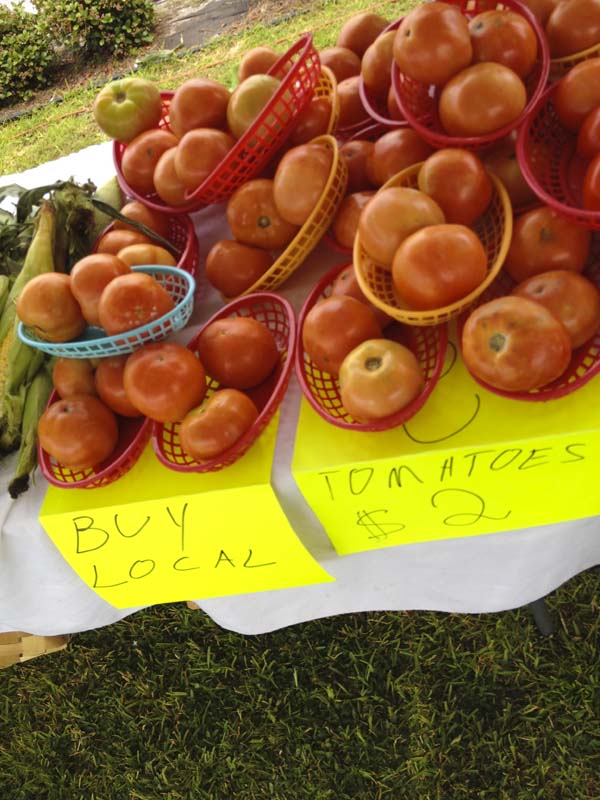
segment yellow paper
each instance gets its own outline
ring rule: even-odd
[[[303,495],[323,525],[340,555],[413,542],[488,534],[586,517],[600,513],[600,494],[596,489],[600,466],[600,380],[598,376],[568,397],[544,403],[505,399],[486,391],[472,380],[452,345],[443,377],[422,410],[405,425],[391,431],[368,434],[337,429],[319,417],[304,400],[301,408],[292,471]]]
[[[49,488],[40,516],[41,524],[69,564],[86,584],[117,608],[264,591],[335,580],[310,555],[288,523],[269,482],[276,427],[274,420],[254,447],[234,465],[214,474],[176,473],[159,464],[149,445],[134,468],[116,483],[94,490]]]

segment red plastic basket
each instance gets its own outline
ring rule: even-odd
[[[560,122],[553,103],[554,94],[559,84],[554,83],[546,89],[519,130],[516,148],[518,161],[525,180],[539,199],[557,212],[576,223],[589,229],[600,230],[600,212],[583,209],[581,205],[582,186],[587,162],[575,153],[576,136]]]
[[[38,462],[42,474],[50,484],[63,489],[92,489],[106,486],[116,481],[134,466],[150,439],[152,431],[152,421],[145,417],[129,418],[118,416],[119,430],[119,437],[117,445],[110,457],[95,467],[79,470],[63,466],[47,453],[37,441]],[[55,389],[51,394],[46,407],[60,399]]]
[[[315,411],[328,422],[335,426],[354,431],[371,432],[383,431],[402,425],[421,409],[437,383],[444,363],[448,340],[448,331],[446,323],[437,326],[423,327],[402,326],[392,323],[401,333],[401,341],[413,351],[420,363],[426,378],[425,384],[419,395],[407,406],[396,414],[367,423],[358,422],[347,412],[342,403],[337,379],[317,367],[304,350],[302,343],[302,328],[308,312],[318,301],[330,294],[332,285],[336,278],[350,264],[344,263],[329,270],[313,288],[305,301],[299,314],[295,361],[295,371],[304,396]]]
[[[600,372],[600,328],[591,339],[573,352],[570,363],[564,373],[556,380],[538,389],[526,392],[507,392],[491,386],[474,375],[473,379],[484,388],[493,393],[506,398],[524,401],[544,402],[560,398],[570,394],[583,386]],[[493,299],[510,293],[516,284],[507,274],[502,272],[475,305],[480,305]],[[596,235],[593,245],[592,261],[583,274],[588,278],[600,289],[600,237]],[[470,309],[457,320],[457,328],[460,348],[462,349],[462,332],[469,314],[474,309]]]
[[[259,416],[251,428],[230,448],[216,458],[199,463],[183,452],[179,438],[179,423],[154,423],[152,435],[155,453],[162,464],[171,469],[182,472],[214,472],[231,465],[244,455],[253,444],[273,417],[284,397],[292,373],[294,348],[296,337],[296,320],[293,308],[285,298],[271,292],[263,292],[243,296],[226,305],[211,317],[187,346],[194,351],[201,332],[215,320],[233,316],[251,317],[265,324],[274,335],[280,355],[279,363],[271,375],[256,388],[245,391],[254,401],[259,411]],[[219,384],[207,375],[207,398],[219,388]]]
[[[430,86],[413,80],[401,72],[394,61],[392,67],[392,81],[399,107],[410,125],[427,141],[436,148],[453,147],[461,147],[475,150],[483,148],[503,138],[518,127],[526,118],[546,86],[550,64],[548,43],[544,30],[532,12],[517,0],[444,0],[458,7],[469,20],[481,12],[498,8],[507,8],[521,14],[530,24],[536,36],[538,47],[538,57],[533,70],[525,80],[528,100],[526,107],[517,119],[497,130],[482,136],[459,137],[451,136],[444,131],[438,113],[438,105],[441,87]]]
[[[201,185],[188,195],[188,201],[180,206],[170,208],[155,192],[146,196],[135,192],[127,184],[121,172],[121,164],[126,145],[117,141],[113,142],[113,157],[118,179],[124,191],[154,209],[173,214],[179,214],[198,210],[208,205],[225,201],[243,183],[257,176],[289,135],[300,115],[310,101],[321,72],[321,67],[318,53],[313,44],[312,34],[304,34],[271,68],[268,73],[280,79],[281,84],[258,117]],[[160,126],[168,128],[168,111],[173,92],[162,92],[163,106],[163,115]]]
[[[402,127],[406,127],[408,123],[405,119],[397,120],[390,118],[386,103],[380,98],[375,97],[366,87],[361,73],[359,88],[359,93],[363,106],[372,120],[381,124],[387,129]],[[397,29],[402,21],[401,17],[388,25],[382,32],[382,34]]]

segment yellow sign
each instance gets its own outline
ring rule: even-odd
[[[69,564],[86,584],[117,608],[255,592],[333,581],[332,577],[314,560],[291,528],[269,483],[276,428],[274,420],[261,438],[239,462],[216,474],[175,473],[160,464],[149,446],[132,471],[110,486],[93,490],[49,488],[39,517],[42,525]]]
[[[320,418],[304,400],[301,409],[292,469],[300,489],[341,555],[408,543],[495,533],[600,514],[600,494],[596,488],[600,467],[600,378],[596,378],[570,396],[544,403],[506,399],[486,391],[472,380],[452,345],[443,376],[423,409],[403,426],[391,431],[368,434],[337,429]]]

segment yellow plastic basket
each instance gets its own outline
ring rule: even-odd
[[[552,82],[560,79],[571,69],[578,64],[586,60],[600,56],[600,42],[587,49],[560,58],[550,59],[549,81]]]
[[[396,320],[407,324],[421,326],[437,325],[449,321],[471,305],[492,282],[499,272],[506,257],[512,234],[513,213],[510,199],[504,187],[496,177],[490,174],[493,185],[492,199],[485,213],[472,227],[483,243],[488,259],[488,271],[485,279],[477,288],[460,300],[450,305],[432,310],[422,311],[412,310],[399,302],[394,290],[391,271],[371,259],[364,250],[358,233],[354,236],[353,263],[359,285],[366,297],[375,305]],[[417,178],[422,161],[405,169],[388,180],[378,191],[391,187],[418,188]]]
[[[320,199],[307,220],[290,243],[266,272],[240,296],[260,291],[272,291],[278,288],[305,260],[309,254],[319,243],[329,227],[342,200],[345,195],[348,178],[346,162],[340,155],[337,140],[329,134],[313,138],[310,143],[320,143],[330,149],[333,157],[329,175]],[[233,298],[225,298],[229,301]]]
[[[340,109],[339,100],[337,89],[337,82],[334,74],[327,66],[322,65],[320,75],[314,90],[314,97],[325,97],[329,99],[331,103],[331,110],[326,132],[326,134],[332,134],[336,127],[338,122]]]

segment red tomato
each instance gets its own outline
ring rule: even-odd
[[[399,106],[395,90],[393,84],[388,92],[387,99],[387,111],[390,119],[398,121],[404,120],[404,116]]]
[[[140,417],[140,412],[131,402],[126,394],[123,379],[124,370],[128,357],[127,355],[107,357],[100,359],[96,369],[94,379],[95,390],[105,404],[115,413],[125,417]]]
[[[230,99],[230,93],[226,86],[217,81],[204,77],[193,77],[180,84],[175,91],[169,106],[169,125],[176,136],[181,137],[188,131],[197,128],[224,128],[226,124],[227,107]]]
[[[296,146],[307,143],[316,137],[327,133],[328,131],[332,108],[331,100],[327,97],[323,96],[315,96],[311,100],[289,138],[289,145]]]
[[[98,303],[98,316],[100,325],[109,336],[135,329],[163,316],[174,308],[174,300],[168,291],[151,275],[141,272],[131,272],[112,279],[103,290]]]
[[[340,157],[344,159],[348,170],[348,176],[347,193],[351,193],[368,189],[374,188],[367,174],[366,164],[369,156],[374,147],[374,143],[367,140],[356,139],[347,141],[342,144],[339,151]]]
[[[381,338],[381,328],[369,306],[351,296],[342,294],[328,296],[316,303],[308,312],[305,317],[302,330],[302,341],[304,349],[319,370],[337,377],[342,362],[348,353],[359,344],[367,339]]]
[[[487,254],[478,236],[469,227],[453,224],[431,225],[418,231],[405,239],[395,253],[392,268],[392,278],[395,292],[410,308],[421,310],[432,310],[447,306],[465,297],[483,281],[487,273]]]
[[[377,263],[390,268],[396,251],[403,240],[412,233],[427,225],[440,224],[445,221],[443,211],[433,199],[419,190],[405,187],[389,187],[379,191],[364,208],[359,220],[359,232],[361,243],[368,256]]]
[[[513,70],[519,77],[524,78],[532,71],[537,57],[537,41],[533,28],[522,14],[506,9],[494,9],[479,13],[469,21],[469,28],[473,50],[473,62],[497,62]]]
[[[584,178],[583,187],[583,207],[588,210],[596,211],[600,211],[600,152],[592,160],[587,167]]]
[[[208,177],[226,156],[235,143],[233,137],[223,131],[209,128],[196,128],[185,133],[176,147],[174,158],[174,167],[177,177],[186,188],[192,191],[198,188]]]
[[[258,281],[274,262],[273,256],[267,251],[261,248],[248,246],[234,240],[219,240],[213,246],[207,255],[205,267],[206,276],[211,285],[226,297],[234,297],[245,292]]]
[[[458,148],[444,148],[437,151],[427,158],[419,170],[418,179],[419,189],[433,198],[443,211],[446,222],[472,225],[487,209],[491,200],[493,188],[491,181],[480,158],[472,152]]]
[[[267,73],[280,57],[280,54],[268,46],[256,46],[246,51],[242,57],[238,66],[237,74],[238,84],[251,75]]]
[[[227,109],[227,121],[228,127],[234,137],[238,140],[254,122],[279,88],[281,81],[273,76],[264,74],[253,74],[237,85],[231,95]],[[272,120],[271,125],[276,121]]]
[[[443,85],[455,74],[470,64],[472,59],[472,47],[467,18],[463,14],[458,6],[442,2],[432,2],[419,4],[404,17],[397,30],[394,46],[394,58],[400,70],[413,80],[426,84]]]
[[[577,132],[589,114],[600,105],[600,57],[595,57],[581,62],[572,67],[564,77],[560,79],[553,97],[553,101],[556,112],[563,125],[573,132]]]
[[[201,403],[206,393],[206,378],[204,366],[191,350],[173,341],[146,344],[131,354],[127,359],[123,374],[123,383],[127,397],[135,408],[139,409],[140,413],[158,422],[180,422],[190,410]]]
[[[209,375],[223,387],[245,390],[258,385],[272,373],[280,358],[275,337],[269,328],[258,320],[250,317],[234,316],[215,320],[204,328],[197,340],[196,350]]]
[[[600,106],[598,106],[588,114],[580,127],[577,138],[577,153],[586,159],[591,159],[600,152]]]
[[[156,165],[153,177],[155,189],[160,199],[170,207],[175,207],[183,205],[187,202],[186,192],[187,188],[184,183],[180,180],[175,170],[175,156],[177,151],[177,147],[172,147],[163,153]]]
[[[330,173],[333,156],[331,150],[319,143],[297,146],[287,151],[278,164],[273,181],[273,199],[278,212],[289,223],[300,226],[306,222],[321,198]]]
[[[338,129],[354,126],[368,119],[368,114],[363,105],[359,92],[360,76],[357,75],[346,79],[339,82],[337,88],[339,106]]]
[[[353,51],[346,47],[330,46],[319,51],[319,55],[321,64],[328,67],[333,73],[338,84],[347,78],[359,75],[361,70],[361,58]]]
[[[583,272],[590,251],[591,239],[590,231],[575,224],[546,206],[542,206],[524,213],[515,220],[511,242],[503,267],[513,280],[520,282],[534,275],[557,269]]]
[[[542,304],[562,322],[570,336],[572,348],[577,348],[591,338],[600,327],[600,293],[594,284],[582,274],[566,270],[557,270],[543,273],[532,277],[522,282],[513,290],[512,294],[526,297]]]
[[[366,160],[366,170],[367,176],[372,184],[377,187],[382,186],[387,180],[404,169],[428,158],[433,153],[433,148],[417,133],[411,128],[405,127],[391,130],[378,137]]]
[[[82,333],[86,326],[86,321],[79,305],[72,292],[70,276],[64,273],[50,272],[38,275],[28,281],[19,294],[16,304],[16,313],[21,322],[41,339],[52,342],[63,342],[73,340]]]
[[[381,15],[371,12],[360,12],[350,17],[342,26],[338,34],[336,45],[350,49],[361,59],[369,46],[379,36],[388,25],[388,21]]]
[[[340,396],[344,407],[354,419],[360,422],[366,422],[387,417],[400,411],[415,399],[424,387],[425,379],[420,364],[412,351],[403,345],[388,339],[370,339],[358,345],[344,358],[339,373],[339,382]]]
[[[513,144],[505,142],[487,153],[484,158],[485,168],[499,179],[507,192],[514,209],[530,204],[536,200],[536,196],[523,177]]]
[[[378,323],[382,329],[392,322],[392,318],[383,311],[371,303],[365,296],[358,283],[353,265],[350,265],[338,274],[331,287],[331,296],[348,295],[366,304],[372,311]]]
[[[515,121],[523,111],[527,103],[527,93],[524,83],[514,71],[500,64],[492,62],[476,63],[464,69],[449,80],[440,93],[439,110],[440,120],[445,131],[452,136],[480,136],[494,132]]]
[[[86,358],[70,358],[60,357],[55,360],[52,372],[52,380],[54,387],[62,399],[81,394],[97,394],[95,386],[94,369],[91,361]]]
[[[551,13],[558,3],[562,2],[562,0],[520,0],[536,17],[544,28]]]
[[[356,233],[358,229],[358,222],[363,209],[374,195],[375,191],[365,191],[349,194],[343,199],[333,219],[331,228],[335,239],[341,246],[348,249],[352,249]]]
[[[545,29],[552,58],[558,58],[570,55],[587,49],[600,43],[600,0],[561,0],[552,11],[547,21]]]
[[[143,132],[130,141],[123,153],[121,164],[121,169],[123,176],[129,187],[142,194],[148,194],[154,191],[154,185],[153,176],[156,165],[161,155],[170,148],[178,145],[178,137],[166,129],[155,128]]]
[[[119,250],[117,255],[119,259],[129,266],[159,265],[166,266],[176,266],[177,262],[171,253],[161,246],[152,244],[133,244]]]
[[[140,243],[151,243],[151,239],[145,234],[138,230],[128,229],[124,228],[120,229],[115,227],[103,233],[98,241],[95,249],[97,254],[109,254],[116,255],[120,250],[129,245]]]
[[[71,290],[77,301],[88,324],[96,326],[100,326],[98,307],[100,296],[108,284],[117,276],[127,274],[131,271],[130,266],[119,257],[108,253],[96,253],[84,257],[74,264],[71,271]]]
[[[40,416],[37,429],[39,443],[44,450],[63,466],[73,469],[84,469],[94,467],[109,457],[117,445],[119,432],[116,417],[100,399],[90,394],[80,394],[54,402]]]
[[[235,389],[227,388],[215,392],[199,407],[190,411],[180,424],[179,433],[181,447],[186,454],[198,462],[215,458],[231,448],[251,427],[258,417],[258,411],[252,400],[244,393]]]
[[[168,238],[169,234],[169,217],[161,212],[152,209],[137,200],[133,200],[126,203],[120,210],[121,214],[134,221],[142,224],[164,238]],[[120,220],[113,221],[113,229],[137,230],[137,229]]]
[[[504,391],[529,391],[543,387],[559,377],[566,369],[571,359],[571,341],[563,324],[544,306],[525,297],[505,296],[480,305],[470,313],[462,332],[462,356],[466,366],[473,375],[494,387]]]
[[[273,179],[253,179],[241,185],[233,194],[228,201],[226,209],[226,216],[229,227],[235,239],[246,245],[261,247],[268,249],[279,249],[289,244],[300,228],[288,222],[280,215],[275,204],[273,194]]]
[[[381,98],[385,98],[391,85],[391,69],[393,61],[393,47],[396,31],[390,30],[379,35],[369,46],[362,57],[361,66],[361,73],[365,88],[369,94]]]

